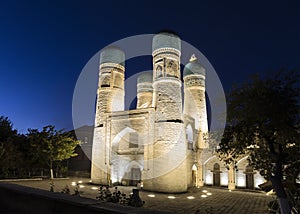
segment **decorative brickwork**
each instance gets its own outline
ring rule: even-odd
[[[227,166],[218,159],[212,146],[207,143],[208,127],[205,90],[205,70],[194,55],[184,69],[183,74],[184,85],[181,81],[180,61],[181,45],[179,37],[166,33],[156,35],[153,39],[153,73],[142,73],[137,79],[137,105],[135,110],[124,111],[124,92],[125,59],[124,52],[119,49],[111,48],[105,49],[100,56],[99,77],[97,96],[94,134],[92,156],[92,166],[91,177],[93,182],[105,185],[116,183],[127,185],[136,185],[139,181],[143,181],[143,189],[154,191],[170,193],[178,193],[187,191],[187,187],[208,185],[226,186],[230,189],[234,189],[236,185],[241,187],[250,186],[245,179],[255,178],[253,185],[257,186],[262,180],[257,173],[248,174],[244,172],[248,165],[246,159],[240,159],[237,172],[233,166]],[[182,84],[185,89],[182,96]]]

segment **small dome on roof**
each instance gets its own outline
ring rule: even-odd
[[[206,72],[204,67],[199,63],[197,58],[196,58],[194,54],[193,54],[190,59],[190,61],[189,63],[185,65],[183,73],[183,77],[190,75],[201,75],[205,76],[205,74]]]
[[[152,83],[153,81],[153,76],[152,72],[144,72],[138,76],[137,81],[138,85],[140,83]]]
[[[100,64],[105,63],[116,63],[124,66],[125,64],[125,55],[124,51],[123,51],[117,47],[111,46],[108,47],[104,49],[103,50],[100,55]]]
[[[174,48],[180,51],[181,49],[181,41],[179,37],[175,34],[170,32],[162,32],[158,34],[157,34],[153,37],[152,46],[152,51],[154,51],[160,48]]]

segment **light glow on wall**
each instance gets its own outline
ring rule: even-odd
[[[197,170],[197,166],[194,164],[193,163],[192,170],[195,171]]]
[[[175,199],[177,197],[173,196],[168,196],[169,199]]]
[[[149,196],[148,194],[148,197],[152,197],[152,198],[156,196],[154,194],[150,194]]]
[[[246,185],[245,174],[244,176],[240,174],[237,174],[237,186],[240,187],[245,187]]]
[[[201,195],[202,199],[203,198],[209,197],[206,195]]]
[[[98,188],[96,187],[91,187],[92,190],[98,190]]]
[[[213,184],[213,178],[212,173],[207,170],[206,172],[205,181],[206,184]]]
[[[113,184],[114,183],[118,181],[119,180],[115,177],[112,177],[111,179]]]
[[[259,188],[258,184],[259,185],[265,182],[264,178],[260,175],[258,174],[257,173],[254,177],[254,186],[257,188]]]
[[[193,196],[188,196],[187,199],[195,199],[195,197]]]
[[[220,180],[221,184],[221,185],[225,185],[223,186],[228,185],[228,172],[227,171],[222,173],[221,174],[221,182]]]

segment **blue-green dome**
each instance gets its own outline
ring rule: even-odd
[[[116,47],[110,46],[109,46],[102,51],[100,55],[100,64],[105,63],[115,63],[120,64],[124,66],[125,64],[125,53],[120,49]]]
[[[190,75],[201,75],[205,76],[205,74],[206,72],[204,67],[198,62],[197,58],[193,55],[191,58],[189,63],[185,65],[183,72],[183,77]]]
[[[176,35],[171,33],[163,32],[158,34],[153,37],[152,46],[152,51],[156,50],[160,48],[174,48],[180,51],[181,51],[181,42],[180,38]]]
[[[153,81],[153,76],[152,72],[145,72],[141,74],[140,74],[137,79],[137,83],[139,84],[140,83],[152,83]]]

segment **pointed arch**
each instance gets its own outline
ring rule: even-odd
[[[127,171],[132,168],[139,168],[142,172],[143,168],[143,165],[140,163],[134,160],[130,161],[125,167],[125,171]]]
[[[248,155],[244,157],[237,161],[236,165],[237,165],[241,162],[248,158]]]
[[[122,131],[121,131],[113,138],[112,143],[112,147],[116,147],[121,139],[128,133],[131,133],[136,132],[135,130],[129,127],[124,128]]]
[[[205,161],[203,165],[205,165],[210,161],[215,158],[217,158],[215,154],[214,156],[212,156]]]

